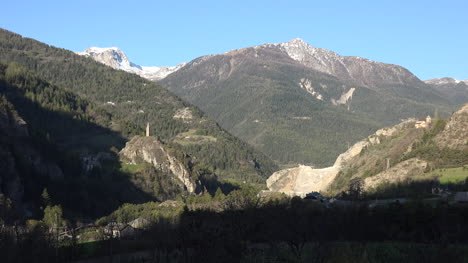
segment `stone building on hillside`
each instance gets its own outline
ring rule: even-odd
[[[428,115],[425,120],[421,120],[416,122],[415,124],[415,128],[427,128],[431,126],[432,122],[432,118]]]

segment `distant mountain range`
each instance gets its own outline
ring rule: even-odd
[[[171,67],[150,67],[140,66],[133,63],[129,61],[127,57],[119,48],[115,47],[105,48],[91,47],[82,52],[77,52],[77,54],[82,56],[91,57],[97,61],[109,66],[115,69],[123,70],[128,72],[137,74],[147,79],[154,81],[159,80],[176,71],[182,67],[186,63],[182,63],[177,66]]]
[[[342,56],[332,51],[314,47],[299,38],[287,42],[276,44],[267,44],[230,51],[223,54],[203,56],[164,72],[169,73],[150,78],[154,80],[159,78],[159,83],[191,103],[199,107],[229,131],[280,163],[305,163],[321,166],[330,165],[339,153],[345,150],[347,146],[369,135],[380,127],[397,123],[404,118],[433,115],[436,110],[442,115],[446,116],[458,106],[468,100],[468,94],[465,81],[443,81],[447,79],[422,81],[405,68],[397,65],[382,63],[355,56]],[[108,53],[117,55],[88,55],[101,62],[117,68],[145,76],[137,65],[132,64],[119,49],[106,49]],[[91,51],[86,54],[105,54],[95,51]]]
[[[426,80],[424,82],[429,85],[436,89],[443,94],[452,101],[457,104],[461,104],[468,101],[468,80],[459,80],[451,78],[445,77],[447,78],[441,78]]]

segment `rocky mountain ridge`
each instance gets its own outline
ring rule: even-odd
[[[355,56],[342,56],[332,51],[321,48],[313,47],[303,40],[299,38],[295,38],[288,42],[279,44],[267,45],[265,46],[275,46],[282,49],[294,60],[309,68],[335,76],[342,80],[351,81],[358,85],[370,87],[382,82],[395,83],[402,83],[410,81],[419,81],[419,79],[406,69],[400,66],[378,62]]]
[[[468,80],[460,80],[452,78],[447,77],[445,78],[441,78],[426,80],[424,82],[440,92],[441,93],[455,103],[462,104],[468,101]]]
[[[439,78],[424,80],[425,83],[433,85],[438,85],[451,84],[455,84],[464,83],[468,85],[468,79],[466,80],[460,80],[448,77],[443,77],[445,78]]]

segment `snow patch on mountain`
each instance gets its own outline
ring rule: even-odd
[[[277,46],[283,48],[290,57],[295,60],[305,65],[316,69],[322,72],[333,74],[332,65],[336,60],[342,63],[340,60],[341,56],[331,51],[324,49],[318,48],[311,46],[306,42],[299,38],[295,38],[288,42],[284,43],[277,44]]]
[[[419,79],[403,67],[396,65],[378,62],[355,56],[342,56],[332,51],[326,49],[313,47],[303,40],[299,38],[295,38],[288,42],[275,44],[266,44],[255,47],[255,49],[264,48],[276,48],[281,50],[292,59],[309,68],[332,75],[344,81],[351,81],[355,84],[367,87],[374,87],[380,85],[382,82],[396,84],[402,84],[411,81],[419,81]]]
[[[99,62],[109,66],[115,69],[122,70],[128,72],[137,74],[144,78],[154,81],[159,80],[176,71],[186,65],[186,63],[182,63],[174,67],[150,67],[140,66],[129,61],[129,60],[123,51],[116,47],[103,48],[97,47],[91,47],[82,52],[76,52],[76,54],[83,56],[90,57]]]
[[[436,85],[456,84],[462,82],[468,85],[468,80],[460,80],[448,77],[443,77],[445,78],[438,78],[426,80],[423,81],[427,84]]]

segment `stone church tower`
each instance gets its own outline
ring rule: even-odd
[[[432,123],[432,118],[428,115],[426,118],[426,123],[429,127]]]
[[[147,122],[146,131],[146,137],[149,137],[150,135],[150,127],[149,122]]]

